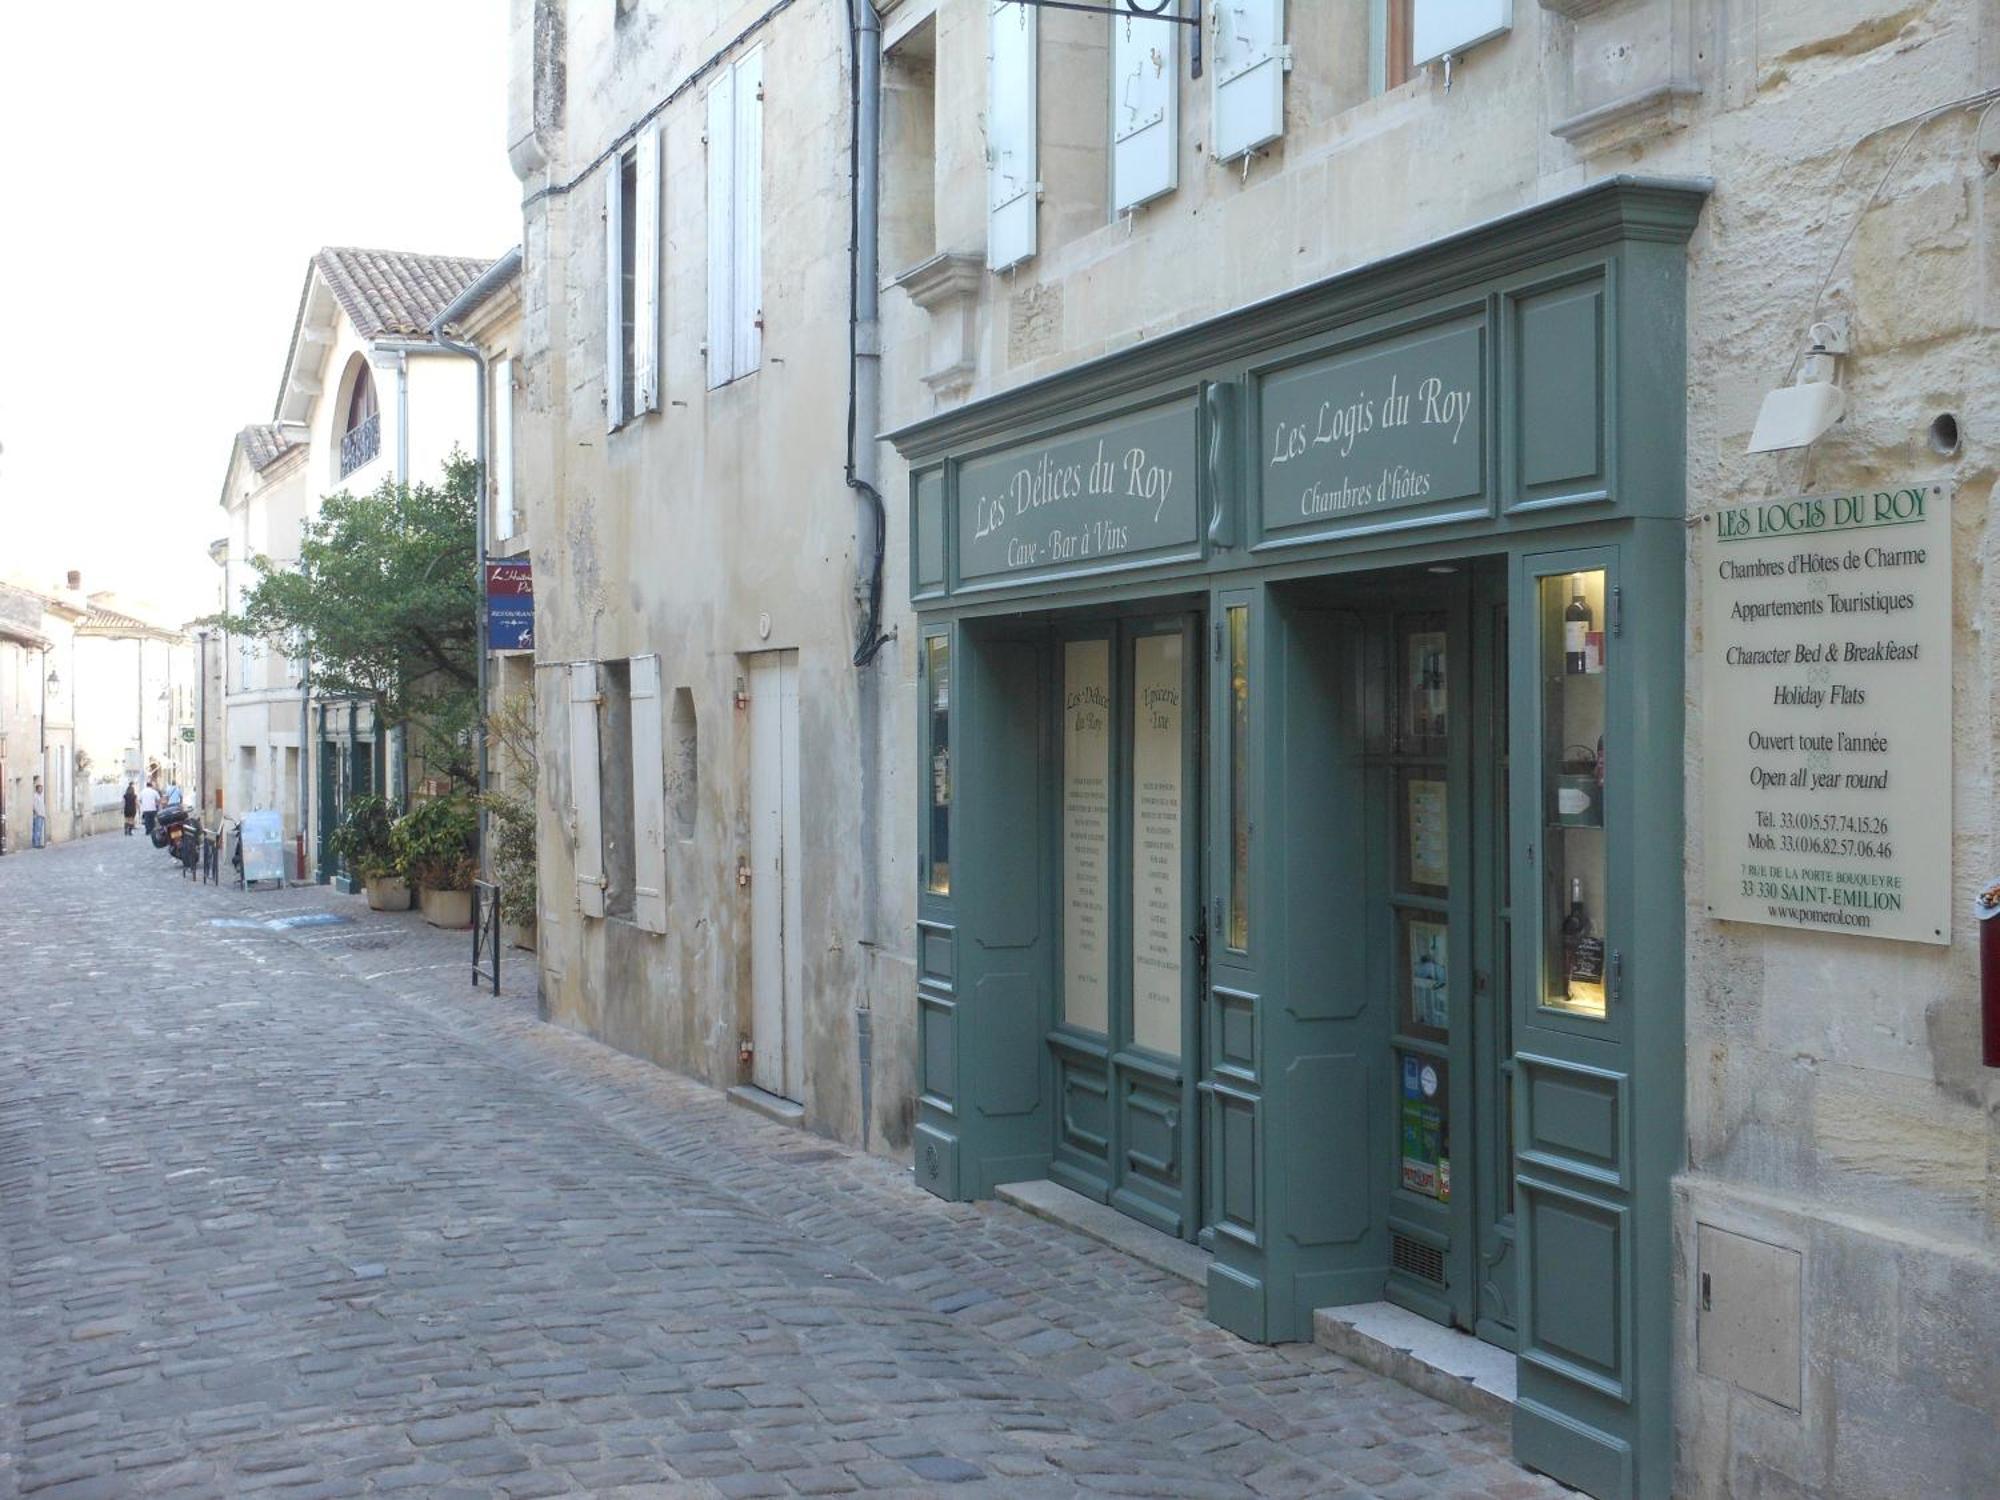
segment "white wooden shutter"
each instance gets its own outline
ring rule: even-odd
[[[1290,65],[1289,48],[1285,45],[1284,0],[1213,0],[1214,54],[1210,62],[1213,154],[1219,160],[1232,160],[1282,135],[1284,76]]]
[[[665,933],[667,920],[663,730],[659,656],[647,655],[630,659],[631,762],[635,841],[635,923],[645,931]]]
[[[763,143],[763,51],[759,47],[735,64],[735,114],[733,216],[733,304],[731,316],[735,339],[734,376],[740,378],[753,372],[761,364],[762,309],[761,252],[761,182]]]
[[[599,758],[599,665],[594,662],[577,662],[570,665],[570,783],[574,837],[574,862],[578,907],[585,916],[603,917],[606,910]]]
[[[1171,21],[1134,16],[1128,12],[1112,19],[1113,51],[1113,209],[1119,214],[1174,189],[1177,185],[1178,145],[1178,48],[1180,27]]]
[[[494,365],[493,388],[493,450],[491,464],[493,500],[492,536],[501,540],[511,539],[519,529],[513,483],[513,437],[515,358],[507,357]]]
[[[1413,0],[1412,25],[1412,63],[1418,67],[1450,54],[1457,54],[1510,28],[1512,0]]]
[[[1037,9],[1014,0],[989,0],[989,81],[986,124],[989,201],[987,266],[1002,271],[1034,255],[1037,247],[1037,205],[1040,194],[1037,151]]]
[[[605,371],[605,412],[608,430],[616,430],[623,421],[626,397],[623,382],[623,256],[622,154],[614,154],[607,167],[604,224],[605,240],[605,298],[606,320]]]
[[[656,123],[641,132],[634,145],[636,223],[634,268],[635,370],[634,414],[659,410],[659,311],[661,208],[661,129]]]
[[[733,247],[734,134],[735,118],[733,69],[719,69],[708,91],[706,115],[707,173],[707,270],[708,290],[707,384],[712,389],[734,378],[735,339],[730,315],[734,296]]]

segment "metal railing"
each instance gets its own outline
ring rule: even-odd
[[[502,943],[499,886],[493,882],[475,881],[472,888],[472,984],[476,989],[483,980],[490,981],[492,992],[496,997],[499,993],[500,954]]]
[[[380,450],[381,433],[380,416],[378,412],[369,416],[343,436],[341,443],[340,475],[344,478],[377,456]]]

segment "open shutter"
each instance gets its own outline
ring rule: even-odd
[[[735,94],[733,69],[719,68],[707,94],[706,125],[707,163],[707,275],[708,289],[707,384],[712,389],[734,378],[735,343],[730,313],[734,295],[733,248],[733,223]]]
[[[491,537],[502,541],[512,538],[519,530],[513,483],[513,437],[515,358],[509,357],[495,363],[492,381],[493,418],[493,449],[491,471],[493,495]]]
[[[735,65],[735,115],[733,217],[734,300],[731,314],[735,340],[734,374],[737,379],[756,370],[761,363],[762,307],[761,256],[761,179],[763,144],[763,53],[760,47]]]
[[[578,906],[585,916],[603,917],[607,908],[603,857],[599,749],[599,665],[594,662],[577,662],[570,665],[570,782],[574,836],[574,860]]]
[[[989,0],[989,82],[987,116],[987,161],[989,200],[987,266],[1002,271],[1036,254],[1037,205],[1040,194],[1037,158],[1037,9],[1014,0]]]
[[[661,181],[661,128],[656,124],[639,133],[634,149],[636,218],[634,282],[635,372],[634,413],[659,410],[659,268]]]
[[[1412,23],[1412,63],[1418,67],[1450,54],[1457,54],[1510,28],[1512,0],[1413,0]]]
[[[1220,160],[1232,160],[1280,136],[1283,131],[1283,87],[1291,56],[1284,40],[1284,0],[1222,0],[1214,6],[1214,55],[1211,62],[1213,155]]]
[[[1169,21],[1126,14],[1113,18],[1113,209],[1119,214],[1174,189],[1177,185],[1178,145],[1178,47],[1180,27]]]
[[[659,656],[647,655],[630,659],[631,762],[635,841],[635,924],[645,931],[665,933],[667,920],[663,735]]]
[[[622,248],[623,238],[622,155],[614,154],[608,164],[606,175],[604,226],[605,240],[605,279],[606,338],[605,351],[605,412],[608,430],[615,431],[623,422],[626,396],[623,381],[623,352],[622,297],[623,279]]]

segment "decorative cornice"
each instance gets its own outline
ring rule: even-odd
[[[1022,427],[1053,424],[1085,402],[1110,401],[1169,384],[1215,364],[1244,361],[1268,350],[1571,254],[1620,242],[1686,243],[1713,185],[1705,179],[1653,179],[1619,176],[1180,329],[882,435],[914,463]]]
[[[952,299],[977,295],[981,288],[984,272],[984,261],[981,255],[962,252],[942,252],[892,277],[892,284],[905,291],[918,306],[927,312]]]
[[[1692,82],[1670,81],[1639,90],[1558,122],[1551,127],[1551,134],[1572,143],[1615,126],[1669,114],[1678,106],[1701,95],[1701,88]]]

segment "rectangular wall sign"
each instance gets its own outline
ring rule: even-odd
[[[1442,327],[1272,373],[1261,383],[1259,406],[1263,530],[1268,534],[1329,532],[1376,519],[1377,514],[1481,497],[1486,491],[1484,324],[1474,321]]]
[[[491,650],[532,650],[534,646],[533,623],[533,586],[531,563],[525,559],[505,561],[487,561],[485,567],[488,620],[488,643]]]
[[[1913,485],[1845,495],[1814,495],[1719,509],[1703,565],[1703,624],[1707,905],[1715,917],[1855,935],[1944,943],[1950,934],[1952,680],[1949,492],[1937,485]]]
[[[1191,403],[1102,423],[1042,443],[970,459],[959,468],[957,494],[959,579],[966,581],[1018,577],[1022,580],[1089,571],[1192,550],[1197,544],[1197,415]]]

